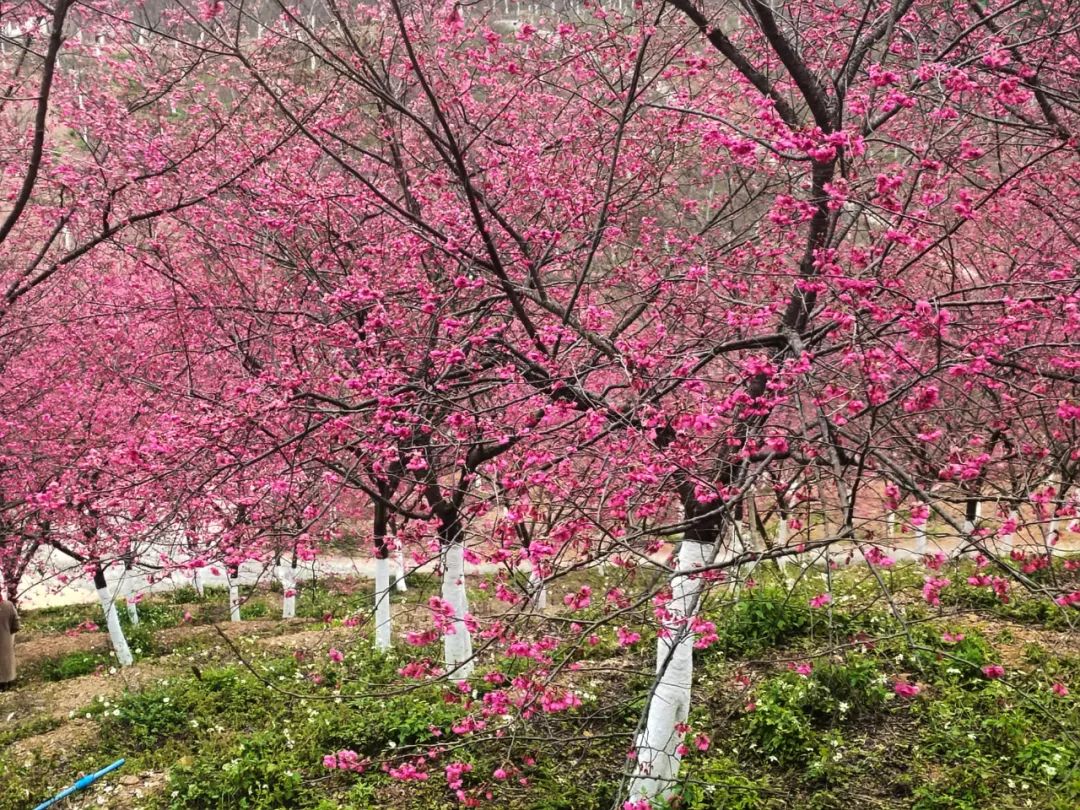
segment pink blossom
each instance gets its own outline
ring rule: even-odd
[[[924,585],[922,591],[924,599],[930,604],[936,606],[940,605],[940,594],[941,590],[950,585],[952,581],[947,578],[933,577],[928,576],[924,580]]]
[[[1060,697],[1065,697],[1069,695],[1069,691],[1065,684],[1061,682],[1055,682],[1052,687],[1053,692]]]
[[[820,608],[832,603],[832,596],[828,593],[823,593],[815,596],[808,601],[811,608]]]
[[[985,676],[990,679],[998,679],[1004,676],[1005,672],[1004,668],[1000,665],[989,665],[982,667],[982,671]]]
[[[344,659],[344,654],[335,648],[331,648],[328,653],[328,656],[330,660],[336,663],[341,663]]]
[[[324,768],[344,770],[359,773],[363,773],[369,764],[369,760],[361,758],[356,752],[346,749],[342,749],[335,753],[325,755],[322,760]]]
[[[389,768],[387,772],[391,777],[400,781],[426,781],[429,777],[428,773],[419,769],[417,766],[411,763],[405,763],[400,766],[395,768]]]
[[[913,697],[919,694],[920,690],[919,686],[910,683],[906,681],[897,681],[894,685],[894,692],[901,697]]]
[[[639,633],[631,631],[624,627],[620,627],[616,630],[619,646],[630,646],[640,641],[641,637]]]

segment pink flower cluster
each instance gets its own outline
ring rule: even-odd
[[[940,594],[941,590],[950,585],[952,581],[947,578],[939,577],[928,577],[924,578],[924,585],[922,590],[923,598],[930,604],[936,606],[940,605]]]
[[[332,769],[363,773],[369,764],[369,760],[365,758],[361,758],[357,753],[351,750],[344,749],[332,754],[328,754],[323,757],[323,766],[328,769]]]

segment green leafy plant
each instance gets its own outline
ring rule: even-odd
[[[236,808],[240,810],[274,810],[315,806],[318,800],[304,787],[300,764],[284,750],[279,738],[269,731],[254,734],[215,756],[201,757],[190,764],[180,764],[170,772],[168,787],[170,808]]]
[[[48,659],[40,664],[41,677],[49,681],[62,681],[90,674],[96,671],[100,667],[108,665],[108,659],[102,653],[86,652],[73,652],[57,658]]]

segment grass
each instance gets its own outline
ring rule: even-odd
[[[789,593],[764,566],[754,573],[761,581],[734,600],[721,590],[704,606],[703,618],[716,624],[716,642],[698,654],[683,783],[669,806],[686,810],[801,808],[911,808],[921,810],[1036,807],[1058,810],[1080,806],[1080,718],[1074,694],[1080,689],[1080,650],[1045,635],[1037,600],[1015,592],[1005,604],[965,584],[968,563],[940,573],[954,581],[937,607],[921,599],[922,577],[913,570],[884,571],[892,603],[864,568],[834,573],[831,605],[813,609],[809,599],[824,590],[824,577],[812,571]],[[305,590],[297,610],[321,628],[328,614],[335,628],[296,652],[238,639],[244,662],[200,644],[161,643],[161,633],[198,607],[188,627],[221,616],[226,595],[212,590],[203,603],[188,603],[175,593],[141,605],[144,656],[169,664],[174,674],[114,697],[102,696],[77,712],[90,717],[96,732],[63,755],[15,765],[0,757],[0,810],[25,808],[88,769],[126,755],[128,773],[164,772],[165,785],[137,806],[162,810],[193,808],[388,808],[426,810],[461,806],[443,771],[451,762],[460,767],[461,789],[481,806],[536,810],[609,809],[617,799],[648,679],[651,645],[618,646],[613,627],[601,630],[597,645],[559,645],[550,654],[576,662],[556,682],[580,697],[580,707],[504,727],[502,711],[477,712],[500,689],[481,672],[465,693],[452,684],[402,678],[397,671],[417,656],[439,657],[437,647],[378,654],[362,630],[341,627],[342,619],[368,607],[370,590],[353,582],[327,580]],[[77,626],[93,612],[65,608],[27,617],[27,627],[54,632]],[[22,722],[0,736],[3,747],[61,727],[59,720]],[[362,773],[324,768],[323,757],[346,748],[369,763]],[[45,681],[51,672],[77,673],[90,666],[94,653],[72,653],[34,676]],[[426,780],[402,783],[386,772],[429,755]],[[406,602],[426,602],[434,583],[416,582]],[[246,604],[277,610],[274,595],[257,591]],[[616,583],[590,572],[594,594],[606,594]],[[621,615],[618,623],[644,632],[641,613]],[[498,674],[508,679],[525,670],[523,663],[504,662]],[[983,666],[1006,662],[1005,678],[987,679]],[[918,685],[918,695],[902,696],[893,691],[897,681]],[[488,726],[468,732],[462,720],[480,716]],[[606,608],[599,597],[585,614],[598,619]],[[332,644],[346,653],[339,665],[325,655]],[[1050,688],[1062,683],[1074,693],[1059,697]],[[561,586],[576,591],[584,579]]]

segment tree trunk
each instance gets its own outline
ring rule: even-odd
[[[133,657],[121,627],[115,601],[108,591],[108,584],[104,572],[99,567],[94,574],[94,583],[106,620],[109,637],[118,662],[123,668],[133,665]]]
[[[447,632],[444,636],[444,652],[447,671],[451,678],[459,680],[469,678],[473,670],[473,652],[471,634],[464,620],[468,610],[464,565],[464,546],[456,519],[449,535],[452,539],[443,546],[443,565],[442,598],[453,608],[454,616],[451,628],[453,632]]]
[[[1013,549],[1014,544],[1015,530],[1000,537],[1000,553],[1006,556],[1010,555]],[[1009,511],[1008,520],[1013,522],[1017,527],[1019,524],[1019,513],[1017,509]]]
[[[776,544],[778,548],[783,549],[788,546],[790,535],[790,527],[788,519],[786,515],[782,515],[780,519],[777,533]],[[780,573],[786,585],[790,588],[794,584],[793,580],[788,571],[789,561],[788,557],[778,557],[777,562]]]
[[[377,501],[374,506],[373,527],[373,538],[376,556],[375,563],[375,640],[376,648],[383,651],[389,650],[392,644],[392,627],[390,594],[391,576],[389,555],[391,550],[388,530],[390,523],[389,507],[385,503]],[[404,587],[403,571],[399,568],[398,582]]]
[[[537,570],[534,563],[532,563],[529,578],[530,590],[534,607],[539,610],[543,610],[547,608],[548,600],[547,588],[544,579]]]
[[[392,634],[390,596],[390,560],[385,557],[377,557],[375,561],[375,643],[376,649],[385,651],[390,649],[392,641]]]
[[[404,553],[400,540],[395,540],[395,567],[396,571],[394,584],[395,588],[398,592],[405,592],[408,590],[406,580],[406,573]]]
[[[130,622],[132,626],[139,626],[140,623],[137,604],[132,579],[132,574],[133,568],[130,560],[125,559],[125,580],[126,593],[125,600]]]
[[[924,522],[914,527],[915,535],[914,553],[919,557],[924,556],[927,552],[927,536],[926,523]]]
[[[241,622],[240,606],[241,606],[238,583],[239,570],[237,566],[226,566],[226,578],[228,586],[229,609],[231,622]]]
[[[280,579],[283,589],[282,618],[287,620],[295,618],[296,614],[296,568],[294,562],[287,566],[283,565],[279,566],[279,571]]]
[[[631,801],[651,800],[668,793],[674,787],[681,762],[680,748],[685,734],[679,730],[687,720],[691,697],[694,634],[690,626],[697,613],[701,580],[688,574],[703,565],[710,545],[685,539],[680,545],[676,573],[672,578],[672,597],[657,645],[656,682],[650,698],[645,725],[636,742],[636,766],[630,790]]]

